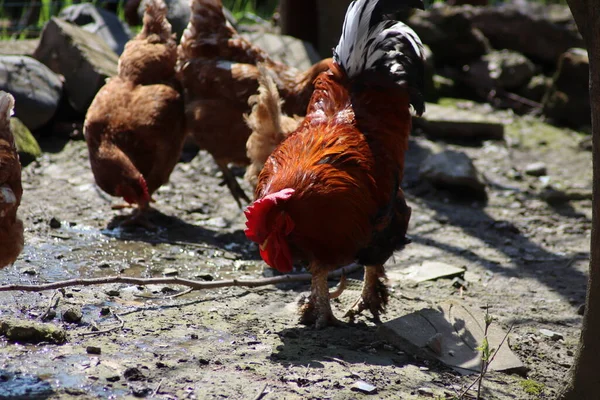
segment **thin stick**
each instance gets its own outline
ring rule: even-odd
[[[63,293],[61,292],[63,291],[58,290],[52,295],[52,296],[48,306],[46,310],[42,316],[39,318],[43,321],[46,321],[49,317],[51,311],[54,311],[57,307],[61,298],[62,297],[58,295]]]
[[[259,287],[284,283],[301,282],[307,282],[311,281],[312,274],[299,274],[297,275],[287,275],[249,280],[237,280],[239,279],[214,281],[209,282],[203,281],[198,281],[176,277],[152,278],[139,278],[120,276],[115,276],[99,278],[74,279],[44,284],[34,285],[24,285],[16,284],[0,286],[0,292],[11,291],[18,291],[37,292],[76,286],[87,286],[120,283],[136,285],[151,285],[155,284],[187,286],[193,290],[204,290],[228,287]],[[328,278],[336,278],[345,274],[349,274],[361,268],[363,265],[352,264],[329,273]]]
[[[267,388],[267,383],[265,383],[259,391],[259,393],[255,396],[253,400],[260,400],[264,396],[266,388]]]
[[[160,380],[151,397],[155,397],[157,394],[164,380],[164,378]]]
[[[109,328],[102,330],[87,332],[79,333],[80,336],[89,336],[98,335],[111,332],[117,330],[122,329],[124,326],[124,320],[117,314],[111,311],[111,314],[119,321],[119,325]]]

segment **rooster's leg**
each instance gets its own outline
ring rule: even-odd
[[[243,208],[240,198],[249,204],[251,202],[237,181],[236,178],[228,167],[227,164],[221,161],[215,160],[219,168],[222,172],[224,181],[231,193],[239,207]]]
[[[388,302],[388,298],[389,296],[387,288],[383,280],[386,278],[383,265],[378,265],[376,266],[365,266],[365,270],[363,286],[361,295],[354,305],[349,309],[344,317],[348,317],[352,322],[356,315],[360,314],[363,310],[368,309],[372,314],[375,320],[379,322],[379,314],[383,312]]]
[[[330,295],[327,280],[328,272],[326,268],[320,267],[313,264],[310,269],[312,274],[311,287],[311,293],[307,303],[303,304],[300,309],[300,323],[307,325],[314,325],[318,330],[327,326],[340,324],[333,314],[331,309],[330,300]]]

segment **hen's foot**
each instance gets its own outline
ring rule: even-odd
[[[226,164],[215,160],[218,166],[222,172],[224,184],[226,184],[232,195],[234,199],[238,205],[240,209],[244,207],[243,206],[240,200],[244,200],[248,204],[252,202],[248,197],[244,191],[240,186],[235,176],[231,171]]]
[[[317,329],[321,329],[330,326],[337,326],[342,323],[334,317],[331,309],[329,289],[327,283],[327,269],[323,268],[316,268],[312,265],[311,271],[314,271],[311,282],[311,293],[307,302],[302,305],[299,310],[300,316],[299,322],[304,325],[313,326]]]
[[[355,317],[365,310],[369,310],[373,316],[376,323],[380,321],[379,314],[385,312],[385,307],[388,302],[389,295],[387,287],[381,279],[385,279],[385,274],[383,266],[366,266],[362,292],[361,295],[353,305],[343,316],[349,318],[350,322],[354,321]]]
[[[133,228],[137,227],[141,227],[147,230],[152,231],[157,231],[157,226],[151,223],[144,211],[139,209],[136,209],[131,216],[126,218],[123,222],[119,225],[124,228],[133,227]]]

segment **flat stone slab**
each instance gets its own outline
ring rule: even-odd
[[[413,118],[413,125],[422,130],[430,137],[438,139],[450,139],[467,141],[502,140],[504,137],[504,126],[501,121],[493,117],[474,112],[471,110],[464,110],[453,107],[443,106],[431,103],[426,103],[426,111],[423,117],[417,117]]]
[[[465,269],[444,263],[433,261],[427,261],[418,266],[412,266],[401,271],[388,273],[388,278],[392,280],[405,281],[413,281],[418,283],[431,280],[435,280],[441,278],[450,278],[464,274]]]
[[[426,308],[390,321],[380,326],[377,332],[380,337],[401,349],[411,354],[430,359],[436,359],[462,374],[474,374],[479,373],[481,366],[481,354],[477,349],[481,344],[484,337],[485,319],[483,312],[469,308],[456,302],[445,302],[434,308]],[[527,372],[527,368],[510,349],[507,340],[500,346],[506,334],[496,323],[492,323],[488,329],[488,341],[491,349],[498,349],[493,360],[489,366],[488,371],[502,371],[523,374]]]

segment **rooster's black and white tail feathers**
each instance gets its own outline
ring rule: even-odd
[[[409,7],[416,7],[423,8],[421,0],[384,0],[355,0],[350,5],[347,11],[340,40],[334,51],[334,59],[344,70],[350,79],[355,78],[365,72],[371,71],[384,74],[397,84],[408,88],[411,98],[411,102],[417,114],[421,115],[424,111],[424,104],[422,93],[425,59],[424,51],[421,41],[416,33],[409,27],[401,22],[385,19],[384,14],[393,6],[396,10]]]

